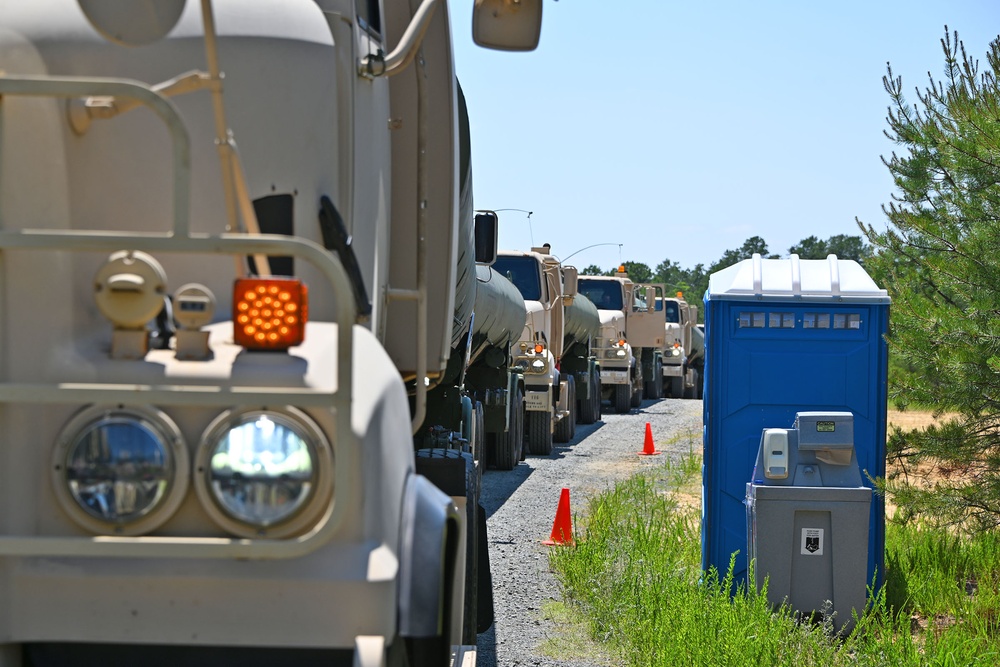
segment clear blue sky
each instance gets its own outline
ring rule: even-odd
[[[894,185],[880,158],[895,148],[883,135],[888,99],[881,82],[889,61],[909,92],[926,86],[928,71],[939,80],[944,61],[940,45],[946,23],[984,65],[988,44],[1000,34],[1000,3],[995,0],[843,0],[837,3],[760,1],[748,2],[545,0],[540,48],[527,54],[492,51],[474,46],[471,37],[471,0],[451,0],[457,70],[470,107],[476,207],[533,210],[530,222],[524,212],[501,212],[500,244],[503,249],[522,249],[548,242],[561,258],[592,243],[622,243],[621,259],[655,265],[668,258],[684,267],[711,263],[752,235],[763,236],[771,251],[785,255],[789,247],[807,236],[860,235],[854,219],[885,227],[881,205],[890,201]],[[617,246],[602,246],[579,253],[569,262],[582,268],[592,263],[608,269],[620,260]]]

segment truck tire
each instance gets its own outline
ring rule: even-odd
[[[575,433],[576,415],[576,401],[575,378],[571,375],[567,375],[566,380],[567,403],[569,414],[560,421],[556,423],[554,430],[554,441],[561,443],[567,443],[571,441]]]
[[[474,438],[471,444],[474,463],[476,465],[479,482],[481,484],[483,470],[486,464],[485,456],[486,450],[485,415],[483,404],[477,400],[474,405]]]
[[[630,409],[631,389],[631,384],[625,384],[621,385],[614,385],[613,394],[614,409],[616,413],[621,414],[628,413]]]
[[[698,401],[703,399],[703,390],[704,392],[703,380],[700,371],[695,370],[695,397]]]
[[[653,365],[652,374],[652,378],[644,383],[644,388],[643,392],[646,399],[655,400],[662,398],[662,390],[663,386],[662,377],[662,362],[656,361]]]
[[[588,397],[579,401],[578,406],[577,418],[579,423],[587,425],[593,423],[599,419],[600,395],[600,388],[594,378],[595,374],[591,373],[589,388],[590,392]]]
[[[593,393],[593,399],[595,408],[596,418],[598,421],[602,419],[603,409],[603,391],[600,373],[599,369],[595,368],[593,372],[593,385],[597,388]]]
[[[671,390],[670,390],[672,398],[683,398],[683,393],[684,385],[683,378],[679,377],[671,377]]]
[[[696,382],[690,387],[685,386],[683,392],[684,390],[684,399],[691,399],[695,398],[696,386]]]
[[[520,415],[523,414],[523,395],[518,387],[510,406],[509,428],[507,432],[493,434],[494,464],[497,470],[512,470],[522,458],[523,426]]]
[[[550,455],[553,448],[553,435],[551,425],[551,414],[546,411],[526,411],[525,417],[527,436],[528,453],[535,455]]]

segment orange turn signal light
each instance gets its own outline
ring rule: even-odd
[[[541,354],[544,350],[544,346],[540,343],[536,343],[534,347],[534,350],[536,354]]]
[[[284,350],[302,343],[308,314],[307,288],[301,281],[289,278],[245,278],[235,280],[233,298],[234,343],[248,350]]]

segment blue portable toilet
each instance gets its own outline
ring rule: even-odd
[[[702,533],[702,567],[718,569],[720,578],[726,574],[732,554],[737,551],[734,582],[745,581],[747,572],[747,514],[744,500],[764,428],[791,428],[798,411],[846,411],[854,414],[854,444],[865,484],[885,475],[885,450],[888,352],[886,342],[890,299],[857,262],[830,256],[825,260],[763,259],[757,255],[711,275],[705,299],[705,359]],[[885,539],[884,502],[876,493],[872,503],[869,536],[868,582],[882,583]]]

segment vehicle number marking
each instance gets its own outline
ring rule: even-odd
[[[601,381],[614,384],[628,384],[628,371],[601,370]]]
[[[541,392],[527,391],[525,394],[525,409],[531,411],[546,411],[549,409],[547,392]]]

